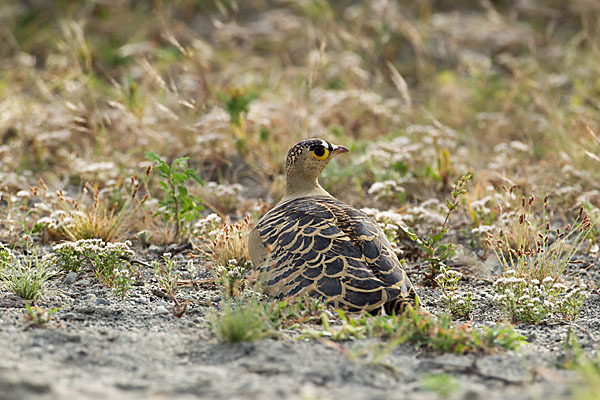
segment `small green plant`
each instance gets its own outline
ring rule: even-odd
[[[175,225],[175,236],[176,240],[187,233],[188,228],[184,223],[190,223],[200,217],[200,213],[204,208],[200,204],[203,200],[189,193],[186,186],[190,180],[195,180],[198,184],[203,185],[202,179],[188,165],[188,161],[189,157],[181,157],[176,159],[170,164],[163,160],[155,152],[146,152],[146,158],[153,162],[154,167],[158,170],[160,179],[159,184],[165,194],[165,198],[159,201],[159,210],[154,214],[155,216],[162,215],[164,222],[174,221]]]
[[[0,270],[2,270],[9,262],[11,254],[9,249],[7,249],[1,242],[0,244]]]
[[[321,321],[322,329],[319,331],[314,331],[308,330],[303,333],[303,337],[309,337],[313,338],[322,337],[326,337],[336,341],[343,341],[357,339],[362,339],[367,337],[367,327],[363,320],[352,318],[346,315],[344,311],[340,310],[336,310],[339,318],[341,321],[341,325],[332,326],[330,322],[328,313],[325,309],[321,314]]]
[[[440,274],[434,279],[438,286],[442,291],[442,300],[452,315],[457,317],[466,318],[472,312],[472,292],[467,292],[467,293],[459,291],[459,285],[458,283],[463,276],[460,272],[450,269],[443,264],[440,268]]]
[[[220,100],[224,103],[225,109],[230,119],[230,126],[233,133],[236,146],[240,153],[246,159],[250,150],[245,116],[249,113],[249,105],[259,94],[248,92],[241,88],[234,88],[225,93],[220,93],[219,96]]]
[[[105,242],[100,239],[83,239],[75,242],[65,242],[56,245],[52,248],[55,254],[55,264],[61,269],[66,272],[72,271],[77,272],[81,269],[89,265],[95,258],[97,253],[101,251]]]
[[[136,277],[138,276],[138,271],[134,269],[131,265],[128,265],[124,268],[115,268],[108,272],[109,270],[97,272],[97,276],[101,276],[102,278],[108,285],[112,287],[114,295],[119,298],[124,299],[128,292],[136,281]]]
[[[269,318],[266,314],[262,305],[257,300],[251,300],[244,304],[234,304],[225,300],[221,314],[213,316],[210,321],[211,327],[213,331],[219,340],[226,343],[231,343],[255,341],[259,340],[269,335],[272,329]]]
[[[482,334],[476,335],[476,341],[483,349],[503,348],[509,350],[516,350],[521,344],[525,343],[525,337],[519,333],[515,332],[512,325],[507,323],[498,323],[493,326],[482,328]]]
[[[226,264],[216,267],[216,272],[220,278],[220,282],[229,297],[234,296],[239,293],[244,284],[244,279],[247,273],[251,270],[253,265],[251,261],[247,261],[241,266],[237,259],[229,259]]]
[[[329,312],[325,310],[325,304],[320,300],[306,297],[261,303],[254,298],[245,303],[236,303],[227,298],[224,303],[221,315],[214,315],[210,320],[212,330],[222,342],[231,343],[246,341],[255,341],[271,335],[278,329],[296,329],[300,324],[317,323],[323,320],[323,314]]]
[[[52,315],[61,308],[55,308],[48,310],[38,307],[30,306],[28,302],[25,302],[26,312],[25,316],[29,323],[25,329],[27,329],[34,326],[43,328],[52,319]]]
[[[242,88],[235,88],[226,93],[221,93],[219,96],[225,105],[225,109],[229,116],[232,126],[241,127],[243,123],[243,116],[249,112],[249,105],[258,95],[255,93],[246,93]]]
[[[501,278],[497,279],[494,285],[496,292],[494,299],[501,309],[505,311],[513,322],[525,322],[535,324],[551,319],[557,319],[570,321],[577,318],[585,300],[589,297],[586,285],[579,282],[570,282],[562,283],[549,276],[541,281],[534,279],[528,280],[519,276],[515,270],[508,270]]]
[[[117,297],[124,298],[136,279],[137,271],[128,260],[135,254],[130,248],[131,244],[129,241],[121,242],[107,243],[100,239],[85,239],[74,242],[65,242],[58,244],[53,247],[54,253],[54,261],[57,266],[65,271],[78,271],[82,269],[92,270],[98,279],[103,283],[113,288],[114,293]]]
[[[321,320],[321,315],[325,310],[325,303],[321,300],[308,297],[302,298],[294,298],[274,302],[266,306],[267,314],[272,323],[276,328],[289,329],[293,329],[304,323],[315,323]]]
[[[439,231],[425,238],[419,238],[412,228],[402,228],[407,235],[425,252],[430,269],[426,276],[431,284],[435,285],[435,277],[439,275],[441,271],[441,267],[445,266],[445,262],[454,255],[455,247],[453,243],[442,243],[442,239],[448,232],[448,225],[450,216],[454,210],[458,208],[461,199],[466,193],[465,187],[471,178],[473,174],[467,173],[460,178],[455,185],[451,194],[453,199],[446,201],[447,214]]]
[[[174,303],[173,310],[173,314],[178,317],[182,317],[188,307],[188,301],[186,301],[182,304],[177,298],[176,294],[179,280],[179,274],[174,271],[174,267],[176,266],[176,262],[172,257],[170,253],[164,253],[162,256],[162,263],[155,261],[152,262],[152,267],[162,289],[173,302]]]
[[[325,337],[335,340],[347,340],[368,337],[378,337],[390,339],[393,346],[406,342],[412,343],[418,348],[426,349],[441,353],[465,354],[471,352],[493,352],[499,349],[515,349],[524,341],[524,337],[514,332],[510,324],[499,324],[492,327],[485,327],[479,331],[471,329],[468,325],[454,325],[448,315],[437,317],[417,311],[409,306],[400,316],[379,316],[363,315],[349,317],[339,310],[340,325],[332,326],[326,313],[322,314],[322,329],[318,331],[311,330],[303,332],[303,337]]]
[[[46,291],[47,282],[57,274],[52,269],[51,259],[46,256],[40,256],[37,249],[29,249],[28,254],[24,254],[20,256],[14,254],[3,247],[0,254],[3,254],[0,263],[0,280],[4,282],[10,290],[20,297],[25,300],[35,301],[41,298]]]
[[[179,278],[179,274],[174,272],[174,268],[176,264],[170,253],[163,253],[162,258],[163,264],[156,261],[152,261],[152,266],[156,276],[161,286],[170,297],[174,298],[177,288]]]
[[[519,345],[524,338],[513,331],[511,325],[504,325],[492,328],[484,328],[481,333],[471,329],[466,325],[455,325],[448,316],[443,315],[438,318],[419,313],[414,310],[410,310],[402,317],[403,323],[400,332],[400,337],[404,337],[419,347],[429,349],[439,353],[448,353],[463,354],[471,352],[492,352],[497,348],[503,348],[512,349]]]

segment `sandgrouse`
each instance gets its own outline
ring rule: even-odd
[[[251,259],[263,276],[266,293],[280,299],[288,297],[307,295],[324,299],[335,307],[355,312],[364,310],[376,314],[383,308],[387,313],[400,312],[406,304],[415,304],[418,299],[411,283],[385,235],[378,225],[365,213],[337,200],[320,186],[317,178],[332,158],[339,154],[349,151],[346,147],[332,144],[322,139],[309,139],[298,142],[289,150],[286,161],[286,191],[282,200],[271,210],[264,215],[249,235],[249,250]]]

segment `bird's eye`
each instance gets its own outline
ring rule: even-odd
[[[313,157],[319,160],[324,160],[328,157],[329,153],[329,150],[322,146],[319,146],[312,150],[312,153]]]

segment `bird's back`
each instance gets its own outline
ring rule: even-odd
[[[282,202],[261,219],[255,229],[254,238],[265,251],[257,257],[253,257],[259,264],[265,280],[267,293],[279,298],[304,294],[329,300],[334,306],[353,311],[374,311],[383,306],[389,311],[399,311],[405,303],[415,303],[416,295],[409,280],[384,233],[374,221],[364,213],[329,196],[308,196]],[[256,246],[250,245],[251,252]]]

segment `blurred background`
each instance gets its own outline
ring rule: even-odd
[[[42,177],[51,190],[80,191],[86,181],[115,196],[131,176],[142,176],[148,163],[144,152],[153,151],[168,161],[184,155],[206,184],[190,189],[224,213],[240,217],[257,208],[257,201],[277,202],[284,190],[284,159],[289,147],[301,138],[318,137],[349,147],[351,152],[336,159],[324,172],[321,183],[337,197],[358,206],[396,209],[448,196],[456,180],[469,171],[474,174],[468,194],[469,218],[477,226],[507,189],[516,185],[524,194],[548,194],[569,213],[583,203],[590,209],[600,204],[600,2],[593,0],[490,0],[338,1],[317,0],[179,1],[89,0],[83,1],[1,1],[0,7],[0,193],[4,205],[13,204]]]

